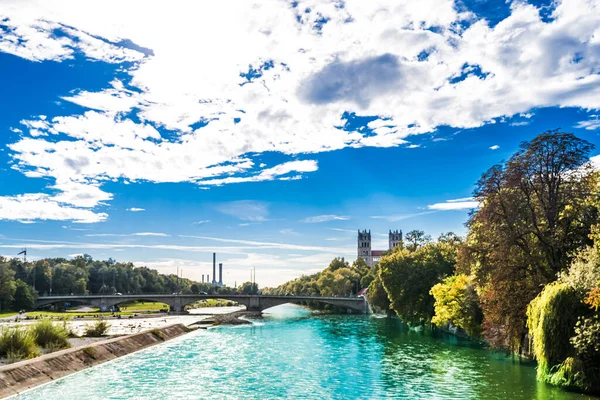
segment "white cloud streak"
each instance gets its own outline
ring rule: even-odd
[[[457,210],[461,210],[479,208],[479,202],[472,198],[462,198],[460,199],[448,200],[443,203],[436,203],[432,205],[428,205],[427,209],[434,210],[442,211]]]
[[[301,220],[300,222],[307,223],[320,223],[334,221],[345,221],[350,219],[350,218],[346,216],[342,216],[334,215],[328,214],[330,215],[321,215],[308,217]]]

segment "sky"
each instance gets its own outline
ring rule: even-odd
[[[374,249],[387,249],[387,231],[420,229],[434,237],[449,230],[464,236],[468,213],[478,204],[471,198],[477,181],[488,168],[510,157],[520,144],[549,129],[562,128],[598,146],[592,155],[600,155],[600,0],[535,0],[245,1],[140,1],[0,0],[0,255],[13,257],[26,246],[28,258],[71,257],[86,253],[96,258],[130,262],[195,279],[212,273],[212,251],[224,265],[224,283],[231,285],[249,280],[253,266],[260,286],[271,286],[324,269],[333,257],[356,259],[357,229],[371,229]]]

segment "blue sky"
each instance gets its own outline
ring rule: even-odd
[[[251,267],[256,267],[258,282],[268,286],[323,269],[334,256],[356,258],[356,230],[371,229],[376,249],[386,249],[388,229],[421,229],[434,236],[449,230],[463,235],[475,182],[488,167],[509,157],[521,143],[548,129],[563,128],[599,146],[600,69],[600,0],[539,1],[337,1],[292,1],[217,3],[128,3],[60,1],[4,1],[0,10],[0,255],[13,256],[26,245],[29,258],[70,257],[84,253],[153,267],[167,273],[182,269],[185,276],[196,279],[211,272],[211,252],[217,251],[228,285],[248,279]]]

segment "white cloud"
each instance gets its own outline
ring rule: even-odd
[[[432,205],[428,205],[427,208],[431,210],[441,210],[439,211],[456,210],[473,209],[479,207],[479,202],[472,198],[462,198],[460,199],[448,200],[443,203],[437,203]]]
[[[197,221],[192,224],[196,225],[200,225],[205,224],[210,222],[210,220],[199,220],[201,221]]]
[[[300,221],[300,222],[309,223],[319,223],[332,221],[341,220],[349,220],[349,217],[345,216],[331,215],[317,215],[319,216],[314,216],[305,218]]]
[[[109,217],[106,213],[96,213],[86,209],[71,207],[60,202],[45,194],[24,194],[15,196],[4,196],[0,197],[0,220],[13,220],[25,223],[31,223],[37,220],[69,220],[78,223],[92,223],[104,221]]]
[[[216,210],[224,214],[246,221],[252,221],[259,222],[266,221],[269,213],[268,208],[268,203],[258,201],[246,200],[240,200],[220,204],[216,206]]]
[[[127,211],[134,212],[141,212],[146,210],[143,208],[131,207],[133,208],[127,208]]]
[[[474,128],[507,117],[529,118],[533,108],[560,106],[600,109],[599,51],[600,17],[597,0],[556,0],[551,22],[543,22],[536,8],[523,2],[512,2],[510,16],[493,27],[468,12],[458,12],[453,0],[427,0],[416,2],[346,0],[341,8],[330,2],[300,1],[295,9],[289,2],[248,3],[184,2],[166,5],[158,2],[108,0],[98,3],[56,0],[30,1],[26,8],[18,1],[4,1],[1,13],[0,50],[33,61],[51,60],[61,62],[80,54],[94,61],[122,63],[120,78],[95,91],[78,88],[60,99],[88,109],[81,114],[23,120],[24,133],[9,146],[16,168],[29,177],[45,177],[55,183],[47,189],[57,191],[58,202],[82,208],[96,207],[113,197],[101,189],[106,181],[192,182],[207,186],[268,180],[294,180],[317,170],[316,160],[294,160],[300,154],[311,154],[351,147],[391,147],[406,143],[406,136],[433,132],[437,127]],[[369,131],[344,132],[344,111],[378,118],[368,124]],[[252,157],[274,151],[288,157],[277,165],[256,165]],[[197,46],[197,38],[213,38],[202,42],[202,51],[188,51]],[[588,121],[584,128],[593,130],[596,123]],[[139,10],[143,8],[146,18],[138,18]],[[167,12],[178,18],[164,19]],[[172,131],[161,136],[163,127]],[[253,76],[239,76],[252,70]],[[425,51],[427,59],[418,60]]]
[[[334,248],[323,246],[301,245],[286,243],[267,242],[235,239],[230,239],[214,237],[201,236],[183,235],[178,235],[183,238],[191,238],[205,240],[209,240],[217,242],[236,244],[245,246],[249,246],[256,249],[281,249],[290,250],[313,251],[322,251],[339,253],[343,254],[348,252],[349,248]]]
[[[376,219],[382,219],[391,222],[393,222],[407,219],[423,215],[431,214],[432,213],[436,211],[426,211],[428,212],[423,212],[411,214],[401,214],[393,215],[375,216],[371,216],[371,218]]]
[[[317,162],[313,160],[305,160],[303,161],[294,161],[288,162],[274,166],[274,167],[262,170],[259,174],[242,177],[231,177],[199,181],[197,183],[201,185],[216,185],[218,186],[226,184],[249,182],[270,181],[275,179],[284,180],[294,180],[301,179],[301,175],[288,176],[281,177],[291,172],[299,173],[306,172],[313,172],[318,169]]]
[[[591,119],[586,121],[579,121],[575,126],[575,128],[580,128],[588,130],[593,130],[600,129],[600,120],[596,117],[595,119]]]
[[[494,145],[488,148],[491,150],[496,150],[500,148],[500,146],[498,145]]]
[[[164,233],[150,232],[137,232],[139,233],[123,234],[114,234],[110,233],[94,234],[87,234],[84,236],[91,237],[121,237],[138,236],[159,237],[167,237],[171,235],[169,235]]]

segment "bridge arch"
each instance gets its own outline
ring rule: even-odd
[[[245,305],[248,310],[255,311],[262,311],[269,308],[288,303],[299,303],[313,301],[332,305],[350,310],[354,312],[364,313],[368,312],[367,303],[364,298],[350,297],[328,297],[306,296],[283,296],[261,295],[227,295],[221,294],[211,295],[189,294],[182,295],[158,294],[129,294],[127,295],[94,295],[72,296],[44,296],[37,299],[35,304],[36,308],[46,305],[59,302],[77,302],[98,307],[102,310],[107,310],[112,306],[131,301],[147,301],[166,303],[174,312],[183,312],[185,306],[202,299],[222,299],[236,302]]]

